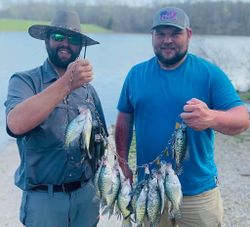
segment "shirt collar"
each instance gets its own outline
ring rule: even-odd
[[[53,80],[57,80],[59,78],[57,73],[49,61],[48,59],[48,57],[44,63],[43,63],[42,67],[42,71],[46,73],[43,74],[43,83],[47,83],[53,81]]]

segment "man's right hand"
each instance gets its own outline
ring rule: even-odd
[[[88,83],[93,80],[93,74],[92,67],[88,60],[84,59],[77,59],[77,60],[69,64],[69,65],[64,75],[64,76],[68,77],[69,81],[69,87],[70,91],[74,90]]]

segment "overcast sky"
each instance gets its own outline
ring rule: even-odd
[[[189,2],[204,2],[221,1],[219,0],[167,0],[169,1],[163,0],[67,0],[69,1],[65,0],[10,0],[6,2],[6,0],[0,0],[0,10],[3,6],[8,7],[9,4],[15,2],[15,3],[20,2],[18,3],[27,2],[51,2],[55,3],[56,2],[66,2],[74,4],[76,2],[83,2],[91,4],[106,3],[110,3],[114,2],[118,4],[123,4],[133,6],[144,6],[148,5],[149,6],[155,3],[164,3],[174,5],[174,3]],[[223,1],[242,2],[249,2],[250,4],[250,0],[225,0]]]
[[[172,0],[168,1],[164,0],[83,0],[69,0],[69,2],[81,2],[96,3],[101,2],[105,3],[106,2],[115,2],[123,4],[134,5],[147,5],[153,2],[157,2],[162,3],[167,2],[165,3],[171,2],[172,4],[175,2],[185,2],[185,0]],[[38,1],[49,2],[60,2],[64,1],[65,3],[65,0],[9,0],[9,2],[30,2],[34,1],[34,2]],[[220,1],[218,0],[189,0],[189,2],[196,2],[201,1],[199,2],[212,1]],[[241,2],[250,2],[250,0],[228,0],[226,1]],[[4,0],[0,0],[0,2],[5,2]]]

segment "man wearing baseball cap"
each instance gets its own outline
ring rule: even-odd
[[[117,151],[120,158],[120,164],[125,176],[133,180],[133,174],[127,163],[129,149],[133,132],[133,127],[135,125],[138,181],[143,182],[150,172],[161,170],[164,165],[158,163],[168,162],[168,168],[173,165],[174,175],[169,171],[168,177],[161,171],[165,180],[165,186],[167,201],[163,214],[158,212],[159,217],[153,220],[145,218],[145,226],[169,227],[167,226],[217,227],[222,225],[223,209],[217,177],[217,171],[214,159],[214,135],[215,131],[228,135],[236,135],[246,130],[250,126],[247,111],[230,81],[223,71],[208,61],[188,52],[189,43],[192,36],[189,18],[182,9],[174,7],[168,7],[158,10],[153,18],[152,29],[152,43],[155,56],[148,60],[132,67],[125,80],[117,107],[119,112],[117,118],[115,134]],[[181,194],[179,191],[178,180],[181,185]],[[169,176],[176,180],[171,181]],[[178,175],[177,179],[173,176]]]
[[[15,174],[15,184],[23,191],[20,212],[20,220],[24,226],[35,227],[96,227],[99,220],[99,200],[96,196],[92,180],[94,168],[83,145],[80,134],[67,146],[65,146],[65,137],[68,126],[72,121],[79,116],[79,107],[84,107],[90,110],[92,118],[92,130],[89,151],[92,155],[92,159],[96,159],[93,147],[97,147],[103,141],[94,141],[95,131],[100,132],[100,139],[108,136],[100,100],[94,88],[89,84],[93,78],[92,66],[88,60],[79,57],[83,46],[85,52],[87,46],[99,43],[82,33],[78,13],[71,11],[60,10],[55,13],[50,25],[32,25],[27,32],[34,38],[45,41],[48,57],[42,65],[33,69],[22,72],[15,73],[10,79],[7,99],[5,103],[6,109],[7,133],[16,138],[20,156],[20,165]],[[79,121],[73,127],[78,127]]]

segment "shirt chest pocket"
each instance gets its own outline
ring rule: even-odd
[[[63,103],[59,103],[54,109],[51,113],[46,120],[45,120],[35,129],[27,136],[29,140],[26,140],[27,144],[27,146],[39,145],[40,148],[47,148],[55,146],[63,146],[65,138],[65,134],[67,126],[68,125],[71,118],[73,118],[78,115],[78,111],[77,109],[69,108]]]

